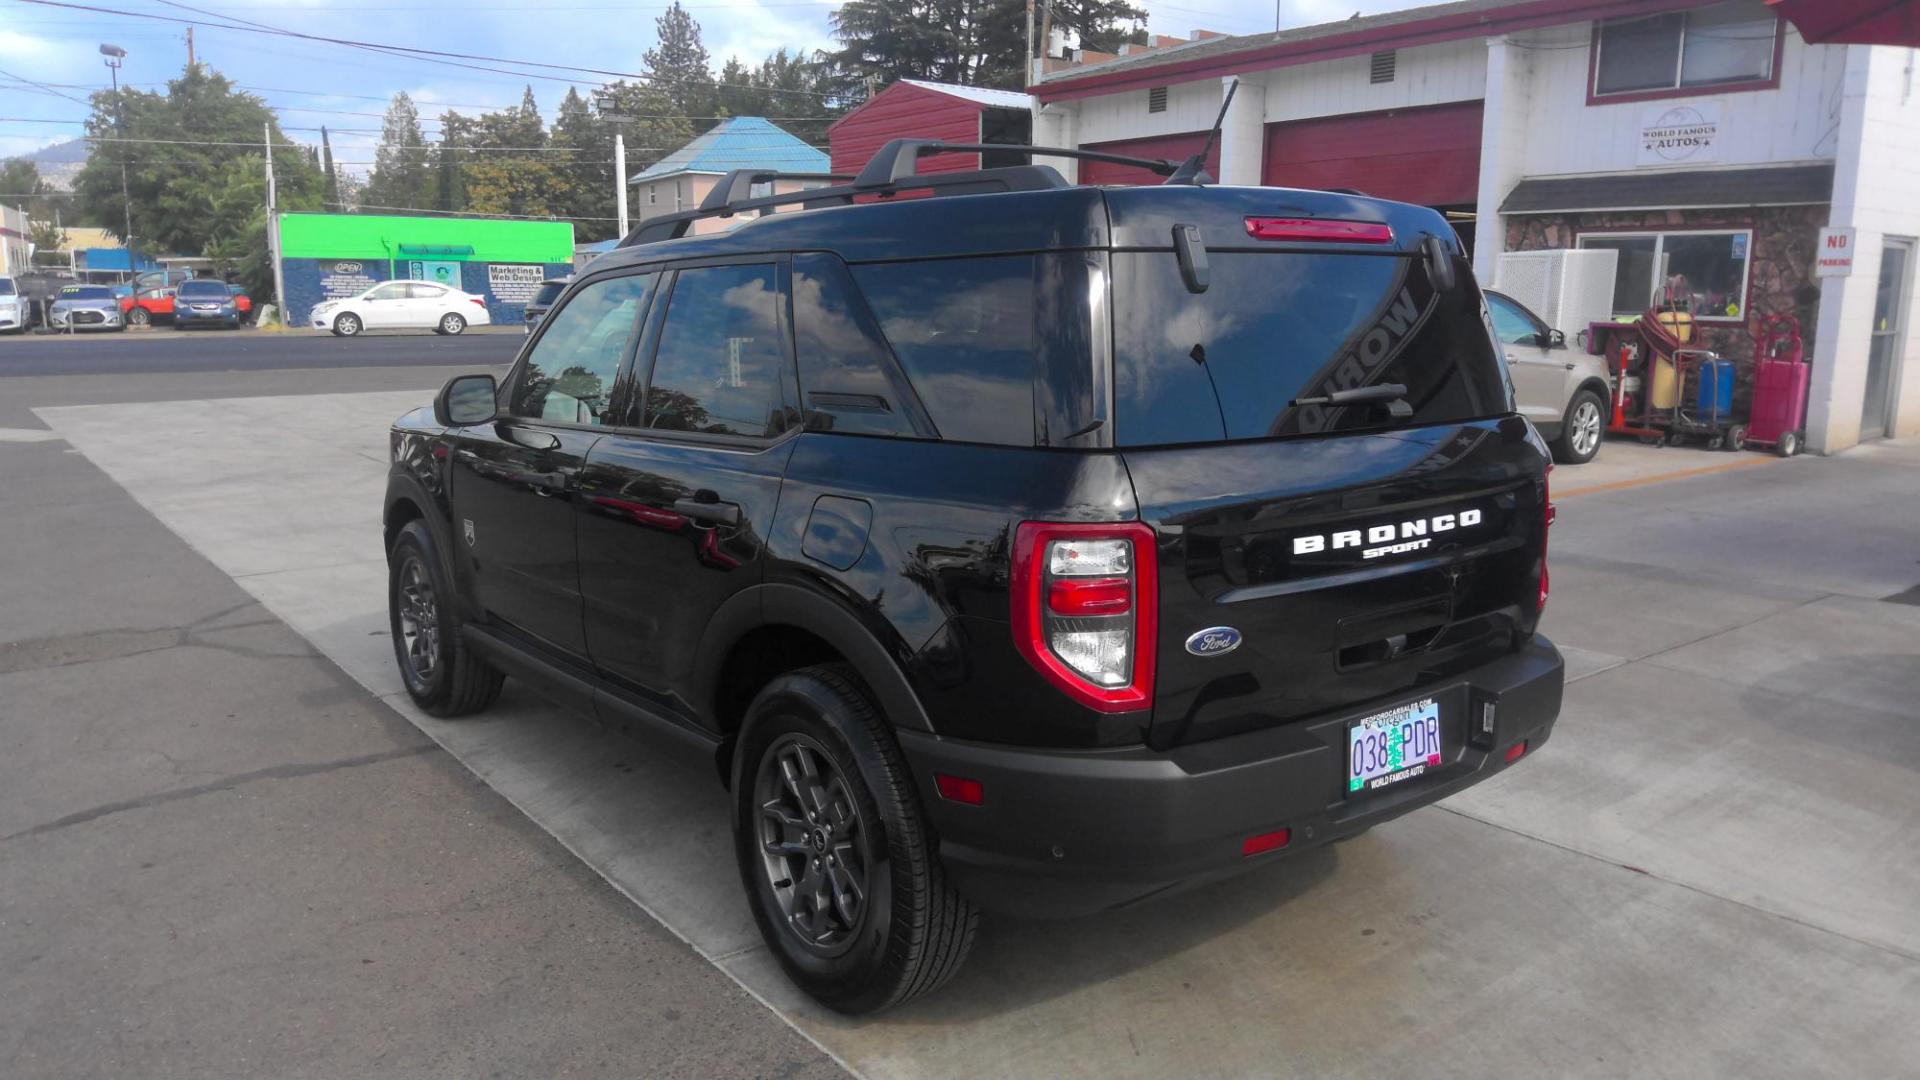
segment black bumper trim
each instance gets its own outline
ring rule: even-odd
[[[1141,746],[1105,751],[1053,751],[964,742],[903,730],[896,732],[911,765],[947,871],[961,891],[987,909],[1030,916],[1071,916],[1127,905],[1148,897],[1230,875],[1370,827],[1463,789],[1504,769],[1506,749],[1526,739],[1529,755],[1544,744],[1560,711],[1565,665],[1550,640],[1537,636],[1523,649],[1414,694],[1374,702],[1331,716],[1160,751]],[[1346,725],[1351,720],[1426,696],[1443,700],[1447,760],[1426,774],[1371,795],[1348,798],[1342,788]],[[980,807],[943,801],[935,791],[935,772],[981,780],[987,797]],[[1240,846],[1249,836],[1283,828],[1293,833],[1286,849],[1244,858]],[[1468,736],[1487,702],[1494,703],[1494,730],[1474,742]]]

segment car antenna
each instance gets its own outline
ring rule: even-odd
[[[1162,182],[1166,185],[1176,185],[1198,186],[1215,180],[1204,171],[1205,162],[1219,136],[1224,119],[1238,86],[1237,77],[1229,86],[1214,124],[1208,132],[1206,140],[1199,151],[1183,162],[1175,172]]]

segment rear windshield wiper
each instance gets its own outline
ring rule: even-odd
[[[1391,383],[1335,391],[1322,396],[1296,398],[1289,404],[1294,407],[1309,406],[1342,406],[1359,404],[1386,403],[1392,418],[1398,420],[1410,419],[1414,411],[1405,399],[1409,389],[1403,384]]]

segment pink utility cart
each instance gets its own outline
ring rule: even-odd
[[[1750,422],[1744,445],[1752,447],[1773,447],[1781,457],[1793,457],[1802,447],[1810,368],[1804,361],[1804,347],[1798,318],[1785,313],[1763,317],[1755,336],[1755,379]]]

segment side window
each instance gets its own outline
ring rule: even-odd
[[[1035,309],[1034,256],[1021,255],[855,266],[851,271],[879,320],[886,337],[944,439],[1029,447],[1034,445]]]
[[[1538,328],[1530,317],[1514,303],[1501,296],[1486,293],[1485,299],[1488,303],[1496,335],[1502,344],[1538,344]]]
[[[403,299],[406,295],[407,285],[403,282],[391,282],[379,286],[367,295],[370,300],[383,301]]]
[[[779,375],[787,359],[780,333],[778,284],[774,265],[754,264],[694,268],[680,271],[668,304],[645,400],[644,426],[667,430],[765,437],[784,429]]]
[[[809,430],[904,436],[934,433],[916,431],[917,400],[898,372],[892,356],[839,258],[827,254],[800,254],[793,257],[793,311],[796,349],[805,425]]]
[[[613,422],[607,414],[617,374],[631,347],[654,280],[651,274],[602,279],[582,287],[563,307],[549,317],[513,387],[508,413],[517,417],[567,423],[598,425]]]
[[[445,297],[447,290],[437,285],[416,283],[410,283],[408,287],[408,296],[413,299],[439,299]]]

